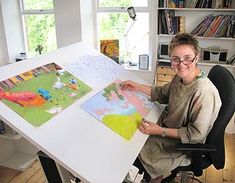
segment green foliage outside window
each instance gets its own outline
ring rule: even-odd
[[[38,10],[53,9],[53,0],[23,0],[24,4],[24,9],[27,10]]]
[[[117,1],[105,0],[100,0],[99,2],[99,6],[108,7],[125,7],[129,6],[132,1],[133,0],[121,0]]]
[[[55,19],[54,14],[27,14],[29,15],[24,15],[24,17],[26,28],[26,32],[28,48],[28,52],[29,52],[33,55],[38,54],[38,45],[41,45],[43,48],[42,52],[45,53],[56,49],[57,46],[56,41],[55,23]],[[24,9],[27,10],[38,10],[43,8],[44,10],[53,9],[53,1],[51,0],[43,0],[45,1],[37,0],[24,0]]]
[[[111,12],[113,13],[100,13],[100,16],[98,21],[99,29],[99,38],[101,39],[105,39],[110,38],[117,39],[124,35],[123,34],[127,25],[127,24],[129,17],[127,13],[117,13]],[[110,7],[121,7],[119,6],[125,7],[125,8],[129,6],[132,1],[133,0],[122,0],[116,1],[104,0],[100,0],[99,3],[100,3],[99,6]]]

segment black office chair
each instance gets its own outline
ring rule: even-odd
[[[223,169],[225,162],[225,154],[224,137],[225,129],[234,114],[235,110],[235,81],[231,73],[225,68],[219,65],[215,65],[217,66],[213,66],[208,75],[208,77],[216,87],[218,89],[222,103],[222,105],[217,118],[213,126],[206,139],[205,144],[180,144],[177,146],[177,150],[182,151],[186,153],[190,153],[191,157],[191,164],[187,166],[180,166],[171,171],[171,175],[163,179],[161,183],[165,183],[169,182],[176,177],[179,172],[181,172],[181,182],[187,181],[189,176],[188,172],[192,172],[196,176],[201,176],[203,172],[203,169],[205,169],[212,165],[217,169]],[[202,182],[194,177],[193,178],[200,182]]]

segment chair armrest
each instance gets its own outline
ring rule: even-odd
[[[208,144],[178,144],[176,147],[176,149],[180,151],[195,152],[213,152],[217,151],[215,147],[215,146]]]

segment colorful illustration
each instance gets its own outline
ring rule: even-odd
[[[142,118],[146,116],[150,111],[152,109],[153,103],[148,100],[146,96],[140,93],[135,92],[131,91],[121,90],[119,86],[121,82],[120,80],[116,80],[116,81],[112,83],[103,90],[91,98],[81,105],[81,109],[82,108],[97,119],[99,120],[114,131],[127,140],[130,140],[136,131],[139,124]]]
[[[117,63],[119,63],[119,40],[100,40],[100,49],[101,53],[102,53],[112,59]]]
[[[27,121],[34,126],[39,126],[43,124],[67,107],[92,90],[90,87],[80,80],[76,78],[68,72],[63,69],[55,63],[51,63],[46,65],[45,65],[26,72],[0,82],[0,100],[9,107],[16,112],[21,116]]]

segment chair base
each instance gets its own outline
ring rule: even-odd
[[[181,183],[192,183],[190,182],[194,183],[196,181],[200,183],[202,183],[202,181],[198,179],[194,176],[193,172],[183,171],[181,172],[176,175],[176,180],[178,176],[180,180],[178,181]]]
[[[193,172],[189,171],[180,171],[180,172],[176,174],[176,173],[173,172],[172,174],[167,177],[163,179],[161,183],[170,183],[174,180],[177,180],[175,181],[173,182],[182,183],[192,183],[192,182],[194,183],[195,181],[201,183],[203,182],[201,181],[194,176]]]

